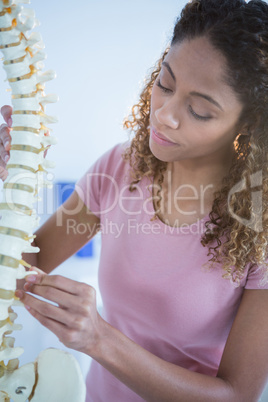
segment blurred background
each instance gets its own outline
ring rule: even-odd
[[[42,223],[52,214],[60,202],[67,198],[72,190],[74,184],[94,161],[107,150],[117,143],[126,141],[129,137],[128,133],[122,129],[122,122],[138,99],[144,80],[166,47],[171,37],[175,21],[186,1],[170,0],[136,0],[132,2],[120,0],[81,0],[76,3],[70,0],[63,2],[32,0],[31,4],[41,25],[34,29],[42,35],[47,55],[44,70],[52,69],[56,71],[58,78],[46,84],[46,94],[55,93],[59,95],[59,103],[47,106],[46,113],[58,116],[59,123],[51,125],[52,130],[51,135],[57,136],[58,144],[50,149],[47,158],[56,162],[56,168],[46,177],[55,184],[52,190],[44,190],[41,194],[43,200],[38,204],[38,212]],[[16,338],[15,346],[23,346],[25,351],[20,360],[21,364],[33,361],[42,349],[54,347],[70,351],[77,359],[85,377],[90,363],[90,358],[78,352],[68,349],[58,341],[56,336],[43,327],[22,308],[17,308],[18,318],[16,322],[23,324],[23,330],[14,334]],[[91,244],[57,268],[54,272],[76,280],[89,283],[97,289],[98,307],[101,312],[101,299],[98,289],[97,275],[100,239],[97,235]],[[10,104],[10,94],[5,78],[4,70],[0,67],[0,105]],[[263,396],[262,400],[267,401],[268,397]]]

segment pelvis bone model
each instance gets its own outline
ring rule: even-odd
[[[41,36],[34,32],[27,36],[27,31],[32,30],[37,24],[33,10],[24,8],[21,3],[28,4],[30,0],[0,0],[0,49],[4,57],[3,65],[12,91],[13,120],[10,159],[7,166],[8,176],[3,187],[3,200],[0,204],[0,348],[0,401],[22,402],[27,400],[35,402],[85,402],[85,384],[78,364],[71,354],[55,349],[48,349],[40,353],[35,362],[19,367],[19,357],[23,352],[23,348],[14,346],[15,339],[9,335],[22,326],[14,323],[17,316],[12,309],[12,305],[18,304],[14,296],[17,279],[25,278],[27,264],[22,259],[22,253],[39,252],[38,248],[31,246],[34,228],[38,225],[38,217],[34,209],[39,188],[47,184],[43,179],[43,171],[52,164],[44,158],[44,152],[49,145],[55,143],[54,137],[46,136],[47,124],[55,122],[56,119],[44,113],[45,105],[57,101],[57,95],[44,95],[44,83],[55,76],[54,71],[41,72],[42,62],[45,58]]]

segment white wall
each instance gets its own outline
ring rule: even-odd
[[[137,0],[133,2],[118,0],[81,0],[77,2],[69,0],[57,2],[53,0],[32,0],[32,5],[42,26],[34,29],[42,34],[48,56],[45,65],[46,69],[55,69],[58,78],[46,84],[46,93],[54,92],[60,96],[60,103],[47,106],[47,113],[59,116],[59,123],[52,126],[53,132],[58,138],[59,143],[49,153],[49,158],[56,161],[57,166],[54,171],[56,180],[76,180],[98,156],[115,144],[128,138],[127,133],[122,130],[122,122],[129,109],[135,102],[145,75],[159,57],[172,33],[173,23],[180,11],[182,2],[175,0],[151,0],[147,1]],[[10,95],[0,92],[0,104],[10,103]],[[2,83],[5,76],[1,69],[0,82]]]

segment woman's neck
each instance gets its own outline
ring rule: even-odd
[[[167,169],[164,173],[164,178],[159,195],[161,199],[158,216],[165,222],[173,226],[176,221],[189,224],[208,215],[211,210],[214,198],[214,193],[220,189],[222,185],[222,180],[228,173],[233,159],[232,156],[224,161],[218,161],[213,164],[194,164],[193,161],[181,161],[171,162],[167,164]],[[155,184],[159,183],[156,177]],[[153,194],[156,195],[155,189]]]
[[[173,186],[174,191],[183,186],[185,191],[187,192],[187,188],[193,187],[197,188],[210,186],[215,188],[215,190],[221,186],[222,180],[228,173],[236,154],[233,149],[220,157],[196,159],[192,159],[169,162],[167,165],[167,169],[165,173],[165,179]]]

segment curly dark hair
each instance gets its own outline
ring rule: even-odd
[[[243,133],[239,129],[234,145],[235,154],[228,175],[223,178],[220,190],[214,192],[214,199],[209,219],[206,223],[206,230],[201,239],[201,245],[208,246],[209,266],[213,267],[216,262],[221,263],[224,271],[223,277],[230,279],[238,286],[247,266],[259,265],[263,267],[264,281],[268,280],[267,248],[268,242],[268,94],[268,4],[260,0],[245,1],[241,0],[193,0],[185,6],[176,22],[171,42],[148,78],[140,95],[139,103],[133,106],[131,114],[124,122],[124,128],[132,130],[135,135],[123,158],[128,161],[132,167],[133,179],[130,185],[130,191],[134,190],[137,183],[145,176],[158,177],[158,206],[160,202],[160,194],[167,163],[159,160],[152,154],[149,147],[150,101],[152,88],[160,72],[162,63],[170,47],[177,43],[199,37],[206,37],[214,47],[224,55],[227,63],[226,82],[236,93],[243,106],[238,127],[243,128]],[[262,197],[257,208],[249,185],[255,179],[261,189]],[[230,196],[231,189],[236,185],[236,192]],[[235,218],[231,210],[242,219]],[[245,225],[245,220],[250,223]]]

